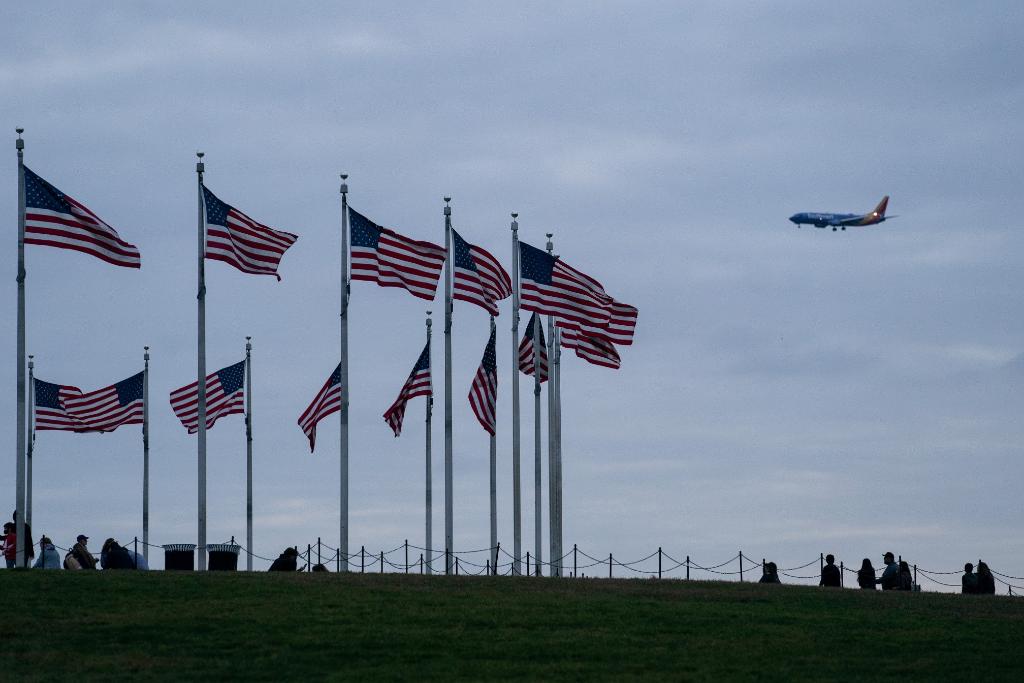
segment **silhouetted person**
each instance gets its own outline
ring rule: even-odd
[[[979,591],[979,576],[973,572],[974,567],[972,563],[966,563],[964,567],[964,573],[962,576],[962,594],[977,594]]]
[[[72,548],[70,554],[78,564],[78,568],[85,570],[92,570],[96,569],[97,562],[95,558],[88,549],[87,545],[88,541],[88,537],[80,533],[76,539],[76,543]]]
[[[104,570],[131,570],[135,568],[133,558],[126,549],[111,538],[106,541],[101,552],[101,565]]]
[[[899,561],[899,584],[896,590],[907,591],[913,591],[913,577],[909,566],[906,561]]]
[[[778,575],[777,565],[773,562],[767,562],[764,566],[762,576],[759,581],[759,583],[772,584],[780,584],[781,582]]]
[[[297,561],[298,553],[295,547],[289,547],[274,561],[268,571],[273,571],[294,572],[297,568]]]
[[[986,563],[979,560],[977,568],[978,584],[978,593],[995,595],[995,582],[994,577]]]
[[[892,551],[884,554],[884,563],[887,565],[881,577],[876,579],[876,583],[881,584],[883,590],[894,590],[899,588],[899,566]]]
[[[319,563],[312,566],[312,572],[330,572],[324,564]]]
[[[17,540],[17,544],[24,554],[23,567],[30,567],[30,560],[35,556],[30,523],[25,520],[24,527],[24,538]],[[16,528],[18,513],[14,510],[13,517],[13,522]]]
[[[869,558],[863,558],[862,567],[858,570],[857,575],[858,585],[863,589],[876,590],[876,580],[875,571]]]
[[[833,587],[841,587],[841,573],[839,568],[834,563],[834,557],[831,553],[825,556],[825,564],[821,571],[820,586]]]
[[[40,540],[39,544],[40,548],[40,554],[33,567],[35,569],[61,569],[62,567],[59,554],[49,538],[44,535]]]

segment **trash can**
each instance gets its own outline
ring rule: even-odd
[[[233,544],[208,544],[207,549],[209,553],[208,568],[211,571],[236,571],[240,546]]]
[[[194,571],[195,565],[195,552],[196,544],[167,544],[162,546],[165,552],[165,570],[175,570]]]

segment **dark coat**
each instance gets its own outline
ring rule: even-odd
[[[972,572],[970,573],[964,573],[962,576],[962,594],[975,594],[979,592],[979,582],[978,575]]]
[[[833,564],[823,566],[819,585],[830,587],[841,587],[841,578],[840,569]]]
[[[103,568],[108,570],[121,569],[134,569],[134,562],[127,550],[118,544],[114,543],[110,547],[107,552],[106,564]]]
[[[990,572],[978,573],[978,593],[983,594],[996,594],[994,576]]]
[[[293,572],[297,570],[297,559],[295,555],[291,555],[283,552],[272,564],[268,571],[286,571]]]
[[[876,586],[875,575],[873,569],[865,569],[863,568],[858,571],[858,583],[861,589],[866,589],[875,590]]]

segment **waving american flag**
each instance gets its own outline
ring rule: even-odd
[[[133,245],[122,240],[116,231],[85,206],[65,194],[24,166],[25,190],[25,243],[80,251],[117,266],[140,268],[141,262],[139,250]]]
[[[415,296],[428,300],[434,299],[439,279],[445,260],[445,248],[429,242],[413,240],[374,223],[349,207],[351,242],[351,276],[353,280],[362,280],[376,283],[382,287],[396,287],[405,289]]]
[[[430,354],[430,345],[428,341],[394,403],[388,409],[383,416],[385,420],[393,430],[396,438],[400,435],[407,402],[412,398],[420,396],[432,397]]]
[[[84,427],[91,431],[110,432],[122,425],[143,424],[144,402],[144,373],[140,373],[107,387],[94,391],[65,397],[64,402],[67,412]]]
[[[453,229],[452,233],[452,257],[453,295],[455,299],[466,301],[482,307],[495,317],[499,315],[497,302],[512,295],[511,278],[494,256],[482,248],[467,242]]]
[[[206,428],[210,429],[221,416],[244,413],[244,402],[245,360],[208,375],[205,382],[206,396]],[[186,428],[190,434],[198,431],[198,382],[194,382],[170,393],[171,406],[175,414]]]
[[[495,328],[492,321],[490,336],[484,352],[481,364],[472,383],[468,397],[470,405],[479,422],[487,432],[493,436],[496,432],[496,406],[498,382],[496,363],[496,339]]]
[[[310,404],[298,419],[298,424],[309,440],[310,450],[314,453],[316,437],[316,426],[318,422],[328,415],[338,412],[341,408],[342,399],[341,372],[341,365],[339,364]]]
[[[91,431],[68,413],[65,403],[68,399],[81,395],[81,390],[77,387],[66,385],[60,385],[33,378],[35,421],[35,430],[39,431],[48,430],[64,430],[78,432]]]
[[[530,319],[523,337],[518,348],[518,362],[519,370],[528,375],[534,375],[535,363],[534,329],[536,329],[539,338],[540,366],[540,383],[548,380],[548,358],[544,338],[543,326],[537,313],[533,313]]]
[[[204,202],[206,214],[206,243],[205,258],[223,261],[246,273],[274,275],[280,281],[277,269],[285,252],[297,239],[296,235],[270,228],[255,221],[233,207],[220,200],[203,185]]]

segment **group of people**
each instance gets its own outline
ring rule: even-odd
[[[861,567],[857,573],[858,584],[861,589],[874,590],[880,585],[883,590],[894,590],[911,591],[916,590],[913,574],[907,561],[897,561],[893,552],[886,552],[883,557],[885,568],[879,578],[869,558],[864,558]],[[992,573],[985,562],[979,561],[976,574],[972,563],[967,563],[962,578],[962,592],[966,594],[995,594],[995,581]],[[841,587],[842,583],[841,569],[835,565],[835,557],[829,553],[825,558],[825,564],[821,570],[819,585],[827,587]],[[759,583],[781,583],[775,562],[766,562],[763,567],[763,573]]]
[[[3,529],[2,550],[7,568],[15,568],[17,563],[17,554],[20,544],[24,559],[24,566],[39,569],[92,570],[99,569],[131,569],[148,570],[148,564],[143,554],[121,545],[113,538],[108,538],[101,549],[100,557],[96,558],[88,548],[89,538],[83,534],[78,534],[75,544],[65,553],[63,561],[57,548],[48,536],[44,535],[39,540],[39,556],[36,556],[30,525],[26,522],[24,526],[24,537],[19,545],[16,532],[17,513],[15,512],[13,521],[5,523]]]

